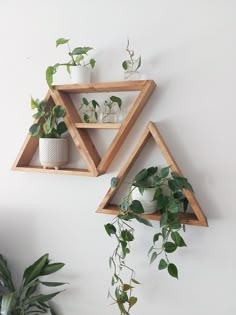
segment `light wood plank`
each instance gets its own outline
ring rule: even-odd
[[[121,124],[119,123],[75,123],[76,128],[93,129],[119,129],[121,126]]]
[[[98,83],[80,84],[56,85],[55,84],[54,89],[60,91],[70,93],[91,93],[108,92],[112,92],[133,91],[141,91],[146,84],[148,82],[153,80],[138,80],[136,81],[131,81],[109,82],[100,82]]]
[[[89,171],[85,169],[69,168],[62,168],[58,170],[52,169],[43,169],[43,167],[39,166],[23,166],[19,167],[20,166],[16,167],[12,170],[19,171],[29,172],[46,173],[54,174],[71,175],[96,177],[99,174],[97,173],[89,172]]]

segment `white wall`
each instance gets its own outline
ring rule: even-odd
[[[78,314],[118,314],[116,308],[109,305],[106,295],[110,280],[110,273],[107,260],[114,243],[104,233],[103,226],[111,217],[94,213],[109,187],[110,178],[116,174],[128,155],[142,130],[150,119],[156,122],[179,165],[194,187],[197,197],[209,220],[210,228],[188,227],[185,239],[189,247],[172,256],[180,270],[180,280],[170,279],[167,274],[158,272],[156,266],[148,266],[146,255],[152,234],[141,226],[137,226],[137,241],[131,262],[136,269],[142,285],[136,291],[140,301],[132,313],[137,315],[162,313],[162,315],[235,314],[236,309],[235,294],[236,285],[235,266],[236,255],[234,249],[236,215],[235,210],[235,119],[236,113],[234,88],[236,67],[235,18],[236,3],[232,0],[213,1],[209,0],[165,0],[127,1],[34,0],[0,0],[1,78],[1,119],[0,126],[1,140],[0,179],[0,250],[8,259],[19,282],[22,269],[44,252],[49,252],[52,258],[66,263],[66,267],[55,277],[72,283],[67,291],[55,299],[61,314],[73,315]],[[31,122],[30,95],[41,98],[45,95],[47,88],[44,77],[44,72],[47,66],[63,59],[65,49],[55,48],[55,40],[60,37],[71,38],[72,45],[90,45],[96,49],[97,67],[95,77],[98,81],[111,81],[122,80],[121,62],[125,56],[124,50],[127,36],[131,39],[133,48],[142,54],[143,62],[142,72],[148,78],[156,80],[158,87],[138,120],[119,154],[106,175],[96,178],[13,172],[10,169],[26,135]]]

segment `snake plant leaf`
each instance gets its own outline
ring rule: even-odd
[[[15,292],[12,292],[5,294],[2,299],[1,304],[1,315],[7,315],[11,313],[11,311],[15,305],[16,301],[16,294]]]
[[[24,281],[24,286],[31,282],[31,281],[35,279],[39,276],[41,275],[42,270],[48,263],[48,254],[46,254],[42,256],[24,271],[23,277]]]
[[[56,40],[56,47],[59,47],[57,46],[62,45],[68,43],[70,39],[60,38]]]
[[[0,257],[0,279],[2,278],[4,285],[8,285],[7,286],[10,291],[15,291],[15,288],[13,283],[11,274],[8,268],[7,263],[3,256],[1,254]]]
[[[53,264],[49,264],[45,265],[41,271],[40,275],[42,276],[44,275],[48,275],[54,273],[64,267],[65,264],[63,263],[51,263]]]

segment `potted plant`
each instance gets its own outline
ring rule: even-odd
[[[63,291],[58,291],[48,294],[43,294],[38,292],[42,286],[53,287],[64,285],[66,283],[44,280],[41,277],[47,276],[60,270],[65,265],[62,263],[50,263],[48,253],[42,256],[30,266],[26,268],[23,274],[22,282],[18,291],[15,285],[13,282],[11,273],[8,267],[6,259],[0,254],[0,297],[1,315],[21,315],[43,313],[51,312],[52,315],[56,314],[49,302],[53,298]]]
[[[122,102],[121,98],[118,97],[113,95],[107,100],[105,100],[104,105],[104,109],[102,115],[102,122],[105,123],[113,123],[117,122],[117,114],[116,109],[118,105],[119,110],[120,108],[121,110]]]
[[[113,272],[112,276],[111,287],[109,291],[109,295],[119,307],[120,313],[126,315],[130,314],[130,310],[133,305],[137,303],[137,297],[132,294],[135,286],[139,283],[136,278],[134,269],[127,264],[126,257],[131,253],[131,245],[135,238],[135,231],[131,224],[135,220],[147,226],[152,227],[152,223],[141,215],[145,212],[145,205],[139,200],[133,198],[133,191],[137,189],[142,195],[149,187],[154,188],[152,198],[156,205],[156,210],[160,211],[160,230],[153,233],[152,244],[148,252],[150,263],[153,263],[159,256],[158,270],[167,270],[168,274],[174,278],[178,278],[178,271],[177,266],[169,259],[169,254],[186,245],[183,238],[180,233],[181,230],[185,231],[185,226],[180,223],[180,211],[187,211],[188,201],[183,193],[185,189],[193,191],[192,187],[187,179],[176,173],[170,171],[170,167],[166,167],[159,169],[156,167],[150,167],[142,170],[137,174],[130,184],[127,195],[122,200],[120,204],[118,213],[111,223],[106,224],[105,227],[107,234],[114,237],[116,241],[115,249],[109,259],[109,265]],[[118,183],[117,178],[112,178],[110,186],[115,187]]]
[[[91,83],[91,68],[93,69],[95,66],[96,61],[92,58],[88,60],[86,58],[89,51],[90,51],[94,48],[88,47],[77,47],[72,50],[69,45],[69,39],[61,38],[56,40],[56,47],[66,44],[68,49],[69,61],[64,63],[57,63],[53,66],[49,66],[46,70],[46,80],[48,85],[50,89],[52,89],[53,75],[57,72],[58,68],[62,66],[66,68],[71,77],[71,83]],[[89,66],[92,68],[87,67]]]
[[[67,128],[65,122],[62,120],[66,113],[64,108],[60,105],[56,105],[52,107],[46,104],[45,101],[40,101],[36,99],[31,98],[31,108],[37,112],[33,116],[37,121],[30,127],[29,131],[31,135],[35,137],[39,137],[39,158],[41,163],[44,168],[51,167],[57,169],[61,166],[65,165],[68,161],[68,142],[66,138],[61,138],[62,134],[66,132]]]
[[[139,72],[138,70],[141,66],[141,54],[137,59],[135,56],[134,50],[131,50],[129,47],[129,38],[127,41],[127,45],[126,49],[127,53],[128,51],[129,59],[127,59],[122,62],[122,66],[125,72],[124,73],[124,79],[127,80],[138,80],[139,78]]]
[[[93,99],[94,100],[89,101],[87,98],[83,97],[82,100],[82,102],[80,108],[78,109],[79,113],[83,108],[82,115],[84,122],[89,123],[96,123],[98,120],[98,113],[97,111],[99,108],[100,107],[97,101]]]

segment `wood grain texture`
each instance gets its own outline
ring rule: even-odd
[[[76,128],[93,129],[119,129],[121,126],[121,124],[119,123],[75,123]]]
[[[183,176],[176,162],[170,152],[161,135],[159,131],[154,123],[150,122],[145,129],[126,162],[125,162],[117,176],[118,181],[118,185],[114,188],[110,187],[99,207],[97,211],[99,213],[113,214],[114,216],[118,210],[118,205],[112,205],[111,202],[130,169],[133,165],[147,141],[152,137],[159,148],[162,154],[173,172],[175,172]],[[207,220],[195,196],[188,190],[184,190],[184,193],[194,213],[181,213],[181,222],[188,224],[202,226],[208,226]],[[151,215],[147,215],[149,219],[154,220],[160,220],[160,213],[156,213]]]

